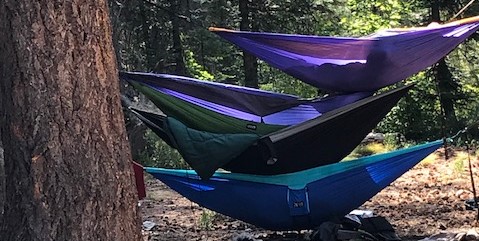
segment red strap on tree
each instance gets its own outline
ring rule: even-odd
[[[144,169],[142,165],[133,161],[133,166],[135,177],[136,185],[139,199],[142,199],[146,197],[146,192],[143,173]]]

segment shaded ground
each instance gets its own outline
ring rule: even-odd
[[[417,239],[435,234],[441,231],[466,231],[475,225],[476,212],[465,210],[464,200],[472,198],[471,185],[468,169],[467,155],[457,151],[455,157],[445,162],[441,151],[438,151],[401,177],[365,204],[360,208],[371,210],[377,215],[386,217],[394,226],[398,234],[404,239]],[[150,221],[156,224],[150,231],[144,231],[144,240],[230,240],[241,235],[245,235],[258,239],[271,241],[276,240],[304,240],[305,233],[289,232],[276,232],[266,231],[247,224],[204,209],[177,194],[160,182],[150,178],[147,182],[148,197],[142,203],[142,209],[143,221]],[[473,170],[475,174],[479,173],[478,161],[476,157],[472,160],[474,164]]]

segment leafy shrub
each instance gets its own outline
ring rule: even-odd
[[[359,146],[357,153],[361,156],[363,156],[381,153],[388,151],[384,144],[380,143],[370,143],[363,146]]]
[[[408,145],[407,144],[405,137],[402,134],[398,133],[388,133],[384,135],[384,140],[383,142],[387,150],[395,150],[401,148],[403,148]]]
[[[199,223],[200,228],[204,230],[213,230],[213,222],[216,215],[216,213],[207,209],[204,208],[202,211],[200,218]]]
[[[171,168],[178,168],[185,169],[189,167],[178,152],[178,151],[172,148],[157,136],[151,130],[147,130],[145,134],[145,138],[147,143],[145,149],[140,156],[140,161],[143,165],[148,166],[160,167]]]
[[[357,158],[371,155],[386,152],[390,150],[383,144],[381,143],[368,143],[366,144],[361,144],[354,149],[351,153],[351,154],[346,157],[345,160]]]
[[[467,156],[461,153],[461,154],[454,157],[454,173],[457,174],[461,174],[465,171],[465,167],[464,163],[467,159]]]
[[[431,154],[424,158],[419,164],[424,167],[430,166],[431,165],[436,162],[437,159],[440,158],[438,154],[436,153],[431,153]]]

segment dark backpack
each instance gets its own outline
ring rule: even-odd
[[[340,222],[324,222],[317,230],[312,233],[311,238],[312,241],[339,241],[356,240],[379,241],[400,241],[401,239],[397,236],[393,227],[384,217],[380,217],[360,218],[356,216],[353,217],[349,216],[347,218],[343,218]]]

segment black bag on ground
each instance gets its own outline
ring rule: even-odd
[[[352,215],[347,215],[339,220],[322,223],[319,228],[313,231],[310,237],[310,241],[360,241],[358,240],[367,241],[399,241],[401,240],[396,233],[392,225],[383,217],[378,217],[362,218]]]
[[[371,217],[369,218],[361,218],[361,225],[359,229],[363,230],[377,238],[378,240],[385,241],[397,241],[401,240],[397,234],[396,234],[394,229],[392,225],[383,217]]]

